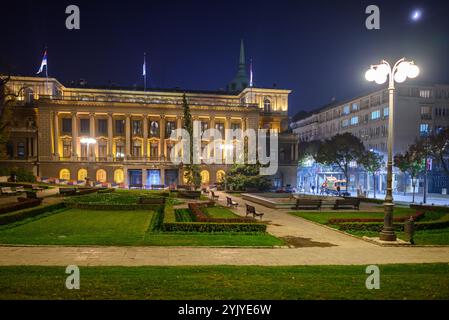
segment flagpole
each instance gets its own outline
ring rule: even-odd
[[[146,91],[146,53],[144,53],[144,91]]]

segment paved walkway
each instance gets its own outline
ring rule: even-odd
[[[268,266],[283,265],[357,265],[403,263],[422,263],[449,262],[449,247],[381,247],[324,227],[303,219],[289,215],[286,210],[276,210],[253,204],[259,210],[265,212],[264,219],[269,221],[268,231],[279,237],[289,237],[306,239],[310,242],[308,246],[296,248],[235,248],[171,247],[77,247],[43,246],[30,247],[22,246],[0,246],[0,265],[56,265],[65,266],[72,264],[83,266],[134,266],[157,265],[165,266],[184,265],[264,265]],[[241,204],[237,210],[239,214],[244,215],[244,201],[236,197],[232,198]],[[223,193],[218,193],[220,197],[220,203],[224,204],[225,197]]]

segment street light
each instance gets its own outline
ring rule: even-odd
[[[413,61],[408,61],[404,58],[402,58],[392,67],[388,62],[384,60],[378,65],[372,65],[365,75],[366,80],[371,82],[373,81],[379,84],[383,84],[389,79],[389,88],[388,86],[389,95],[388,138],[387,185],[387,189],[384,207],[385,216],[384,217],[384,226],[379,236],[380,240],[387,241],[396,241],[396,236],[394,232],[393,221],[393,203],[392,184],[393,162],[393,130],[394,124],[393,120],[394,104],[395,82],[400,83],[404,82],[408,78],[416,78],[419,74],[420,71]]]

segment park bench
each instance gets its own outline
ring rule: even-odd
[[[11,187],[2,187],[1,190],[1,194],[6,195],[15,195],[16,193],[16,191],[13,191]]]
[[[165,189],[165,185],[159,184],[155,184],[150,186],[151,190],[161,190]]]
[[[191,190],[191,187],[188,185],[178,185],[177,188],[178,192],[180,190]]]
[[[295,207],[292,209],[317,209],[321,210],[322,202],[322,200],[320,199],[305,199],[297,198]]]
[[[238,207],[238,203],[232,200],[232,198],[227,196],[226,198],[227,200],[227,206],[230,207]]]
[[[140,197],[139,200],[139,204],[149,204],[164,205],[165,203],[165,198],[161,197],[162,198],[156,197]]]
[[[219,200],[219,196],[217,195],[215,195],[214,191],[210,191],[212,199],[214,200],[216,200],[214,199]]]
[[[41,191],[45,189],[39,186],[40,185],[33,184],[32,186],[32,190],[35,191]]]
[[[251,215],[249,214],[253,215],[254,218],[259,217],[262,221],[262,217],[264,214],[265,213],[257,212],[255,208],[256,207],[246,204],[246,216]]]
[[[25,188],[23,186],[19,186],[15,188],[16,193],[25,193]]]
[[[348,198],[346,199],[338,199],[336,200],[333,208],[334,210],[343,209],[355,209],[359,210],[360,203],[360,199],[354,199]]]

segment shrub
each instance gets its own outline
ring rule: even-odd
[[[66,202],[67,206],[71,208],[90,210],[107,211],[113,210],[118,211],[146,210],[151,210],[151,211],[159,209],[162,205],[154,204],[113,204],[91,203],[86,203]]]
[[[42,206],[36,208],[26,209],[7,214],[0,216],[0,225],[4,225],[18,221],[28,218],[43,214],[48,213],[65,208],[65,203],[59,203],[55,204]]]
[[[205,232],[209,233],[216,232],[266,232],[266,225],[261,223],[210,223],[192,222],[188,223],[182,222],[177,222],[173,223],[163,223],[163,231],[170,232]]]
[[[411,203],[410,208],[415,209],[421,211],[438,211],[442,212],[449,213],[449,207],[441,206],[422,205],[412,204]]]
[[[385,220],[382,218],[334,218],[336,219],[331,219],[327,222],[330,224],[336,224],[354,222],[361,222],[365,223],[374,222],[382,222]],[[417,212],[412,216],[415,222],[421,219],[425,216],[425,212]],[[409,216],[404,216],[402,217],[397,217],[393,219],[393,222],[404,222],[409,219]]]
[[[33,199],[19,198],[19,202],[2,205],[0,207],[0,214],[3,214],[34,207],[38,206],[42,203],[42,199]]]
[[[203,204],[195,203],[190,203],[188,204],[189,208],[191,211],[193,216],[193,220],[197,222],[204,222],[225,223],[253,223],[256,221],[255,219],[250,217],[234,218],[212,218],[205,214],[203,209],[212,205],[213,203],[208,202],[208,203]]]

